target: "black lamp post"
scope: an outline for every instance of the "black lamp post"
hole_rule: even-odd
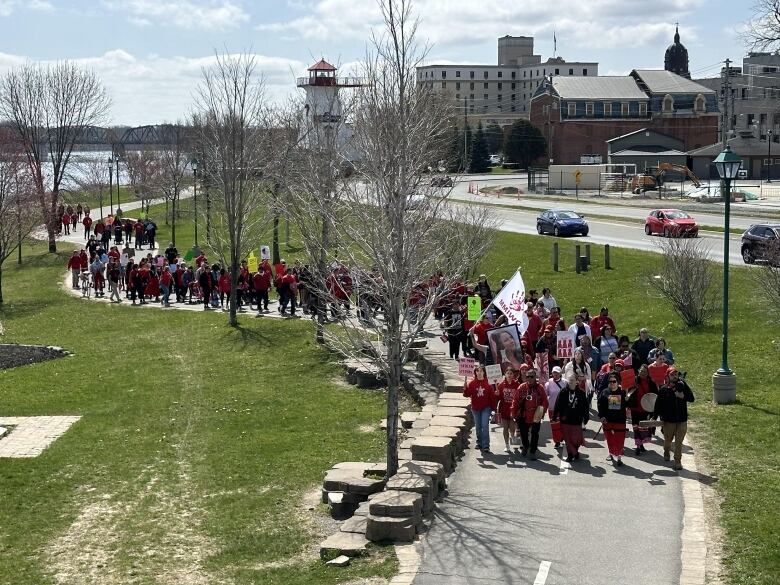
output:
[[[768,151],[767,166],[767,183],[771,183],[771,167],[772,163],[771,154],[771,149],[772,135],[773,133],[771,129],[768,129],[767,132]]]
[[[116,176],[117,198],[117,207],[120,208],[120,174],[119,172],[120,154],[116,153],[114,157],[115,162],[116,166]]]
[[[109,180],[110,207],[110,212],[113,216],[113,165],[114,161],[112,156],[109,156],[108,160]]]
[[[729,368],[728,362],[729,272],[729,244],[731,181],[736,178],[742,163],[741,157],[731,151],[728,144],[713,162],[722,180],[722,186],[721,191],[724,195],[725,208],[724,219],[723,301],[722,334],[722,361],[721,366],[713,376],[713,392],[714,402],[718,404],[734,402],[736,398],[736,377],[733,371]]]
[[[194,192],[193,196],[194,206],[194,244],[197,249],[198,245],[198,229],[197,194],[197,177],[198,163],[197,159],[193,158],[191,162],[191,166],[193,171],[193,186]]]

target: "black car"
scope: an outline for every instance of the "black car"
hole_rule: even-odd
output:
[[[758,260],[766,261],[772,264],[780,265],[780,224],[756,224],[751,226],[743,234],[741,240],[741,254],[743,259],[746,264],[752,264]]]
[[[553,209],[542,212],[537,218],[537,231],[539,234],[550,233],[556,236],[573,235],[578,235],[587,236],[589,231],[589,227],[583,216],[575,212],[567,210],[557,210]]]

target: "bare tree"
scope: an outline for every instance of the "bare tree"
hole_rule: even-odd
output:
[[[6,259],[15,251],[19,251],[19,260],[21,263],[21,246],[32,230],[40,221],[40,213],[34,202],[35,190],[26,168],[23,150],[10,136],[4,128],[0,137],[0,306],[3,302],[2,279],[2,266]]]
[[[212,214],[210,246],[231,272],[231,288],[229,308],[229,325],[237,326],[237,286],[241,260],[257,246],[268,225],[269,193],[264,175],[266,162],[274,153],[273,136],[270,126],[270,115],[265,106],[264,88],[255,57],[247,53],[217,55],[215,65],[203,70],[203,80],[196,96],[194,126],[197,132],[197,149],[203,158],[201,175],[210,185]]]
[[[184,123],[179,122],[166,126],[160,130],[167,138],[166,143],[158,154],[159,168],[158,183],[163,194],[171,208],[170,218],[172,243],[176,246],[176,224],[179,214],[179,203],[181,193],[185,187],[185,174],[191,161],[188,129]]]
[[[141,207],[148,209],[151,201],[161,188],[161,181],[163,161],[160,152],[149,150],[129,151],[125,153],[124,158],[130,186],[137,195],[141,202]]]
[[[73,63],[63,62],[52,65],[26,64],[7,73],[0,80],[0,116],[8,120],[19,135],[24,151],[28,170],[35,187],[41,210],[47,229],[50,252],[56,252],[56,235],[60,220],[58,209],[60,201],[60,188],[76,141],[84,127],[99,124],[107,113],[111,103],[107,93],[95,73],[80,68]]]
[[[717,273],[712,262],[708,257],[709,248],[702,239],[666,238],[658,244],[661,249],[660,273],[651,277],[650,282],[660,295],[671,303],[673,309],[688,327],[694,327],[705,324],[715,313],[719,306],[718,288],[714,286],[717,279]]]
[[[383,35],[373,37],[373,51],[365,58],[364,71],[365,85],[359,89],[353,117],[354,136],[349,141],[359,156],[354,179],[344,181],[337,153],[343,155],[336,132],[326,148],[312,149],[311,174],[320,176],[319,182],[310,184],[312,201],[325,197],[322,204],[311,209],[310,215],[323,214],[322,225],[327,226],[327,237],[316,243],[315,236],[302,232],[311,263],[316,269],[311,281],[317,295],[332,306],[335,316],[343,316],[344,293],[354,292],[361,322],[341,318],[342,328],[323,332],[330,343],[352,359],[368,360],[387,381],[387,471],[390,476],[398,470],[398,398],[402,380],[402,369],[413,341],[421,335],[430,312],[474,266],[491,244],[492,225],[486,208],[454,205],[427,181],[424,172],[431,160],[439,160],[447,150],[451,113],[436,93],[415,83],[416,69],[424,57],[415,40],[417,22],[412,18],[409,0],[384,0],[380,3],[385,27]],[[311,234],[317,234],[317,224],[312,222]],[[338,251],[328,244],[338,241]],[[328,268],[322,274],[323,257]],[[330,152],[326,161],[316,160]]]
[[[746,45],[755,50],[773,51],[780,48],[780,0],[756,0],[753,6],[753,17],[745,23],[745,27],[742,38]]]
[[[109,172],[107,164],[105,160],[91,157],[82,160],[77,163],[77,172],[72,174],[71,179],[83,192],[94,197],[98,202],[100,209],[100,218],[104,217],[103,211],[103,207],[109,186]]]

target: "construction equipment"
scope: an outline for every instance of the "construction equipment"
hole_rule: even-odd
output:
[[[697,188],[701,183],[698,177],[686,166],[663,162],[656,167],[652,167],[644,172],[646,173],[634,175],[631,179],[629,185],[632,192],[638,194],[650,190],[654,190],[663,184],[665,174],[670,171],[682,174],[690,179]]]

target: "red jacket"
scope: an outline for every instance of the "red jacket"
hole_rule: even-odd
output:
[[[474,325],[474,336],[477,343],[481,345],[487,345],[488,340],[487,337],[487,331],[494,327],[490,324],[484,325],[481,321]]]
[[[512,396],[511,413],[512,418],[520,418],[524,420],[528,423],[533,423],[536,409],[540,405],[544,407],[545,413],[549,407],[548,398],[543,386],[536,381],[534,381],[532,386],[529,382],[522,383]]]
[[[81,250],[80,255],[79,253],[80,267],[83,270],[87,270],[89,262],[87,254],[84,250]]]
[[[543,321],[534,313],[528,315],[528,326],[525,335],[530,342],[530,347],[529,349],[534,347],[539,339],[544,329]]]
[[[259,291],[268,291],[271,287],[271,272],[268,270],[266,270],[262,273],[258,272],[253,275],[253,286],[254,290]]]
[[[471,406],[473,410],[480,411],[484,409],[493,407],[493,390],[487,379],[479,380],[475,378],[464,386],[463,396],[471,398]]]
[[[81,259],[79,255],[74,255],[76,256],[71,256],[68,262],[67,268],[70,270],[79,270],[81,267]]]
[[[88,216],[87,216],[83,219],[82,223],[86,229],[90,228],[93,222],[93,220]]]
[[[218,289],[220,293],[230,293],[231,285],[231,275],[228,273],[224,273],[226,274],[220,276],[218,283]]]
[[[160,281],[161,285],[165,286],[170,288],[173,278],[170,272],[166,271],[161,274]]]

